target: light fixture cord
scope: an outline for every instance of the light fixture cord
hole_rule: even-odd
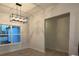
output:
[[[21,5],[20,7],[20,18],[21,16]]]
[[[18,17],[18,6],[16,4],[16,14]]]

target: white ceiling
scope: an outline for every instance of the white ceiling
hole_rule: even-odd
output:
[[[52,6],[52,7],[58,4],[59,3],[35,3],[35,5],[37,5],[41,7],[45,7]]]
[[[55,7],[54,6],[58,4],[54,3],[22,3],[21,2],[22,6],[21,9],[23,14],[24,12],[24,14],[28,12],[28,13],[32,11],[32,9],[36,8],[37,7],[41,8],[45,8],[49,6]],[[0,3],[0,12],[5,13],[17,12],[13,9],[16,9],[16,4],[14,3]]]
[[[21,10],[25,12],[29,11],[30,10],[35,7],[36,7],[34,4],[30,3],[21,3],[22,5]],[[11,8],[16,9],[17,8],[16,4],[12,3],[4,3],[2,4]],[[18,6],[18,8],[19,8],[19,7]]]

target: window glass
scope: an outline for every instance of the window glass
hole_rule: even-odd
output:
[[[12,26],[12,27],[8,25],[4,24],[0,24],[0,44],[4,44],[13,43],[20,42],[20,27],[18,26]]]
[[[20,35],[12,35],[12,43],[20,42]]]
[[[11,34],[14,34],[12,35],[16,34],[20,34],[20,27],[18,26],[12,26],[12,30]]]

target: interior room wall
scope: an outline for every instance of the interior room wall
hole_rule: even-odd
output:
[[[0,54],[1,54],[14,51],[17,50],[28,48],[28,23],[26,24],[15,22],[10,22],[10,19],[9,14],[4,13],[0,13],[0,24],[4,24],[13,25],[20,26],[21,30],[21,41],[22,42],[13,44],[9,44],[5,45],[7,44],[1,45],[0,46]]]
[[[29,27],[30,31],[29,29],[29,34],[30,38],[29,36],[30,42],[30,47],[37,50],[41,51],[45,51],[45,47],[43,46],[45,46],[44,31],[44,22],[46,18],[48,18],[60,15],[66,13],[68,13],[69,11],[70,15],[70,26],[69,30],[70,28],[69,32],[70,30],[69,35],[69,55],[78,55],[78,47],[79,33],[76,32],[79,32],[79,30],[76,29],[79,28],[78,23],[79,25],[78,21],[79,17],[76,15],[79,15],[79,7],[78,9],[79,5],[79,4],[67,4],[69,3],[66,4],[62,3],[64,4],[59,4],[55,7],[53,8],[52,6],[44,10],[45,9],[32,13],[32,17],[31,15],[29,23]]]
[[[44,27],[43,29],[44,24],[43,17],[44,17],[42,11],[41,12],[40,11],[41,15],[38,13],[34,13],[33,16],[30,17],[29,24],[29,43],[30,41],[29,46],[30,48],[43,52],[45,51],[44,48],[45,50],[44,46],[45,48],[44,43]],[[34,16],[34,14],[35,14],[35,15]]]

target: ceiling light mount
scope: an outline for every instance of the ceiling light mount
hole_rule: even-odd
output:
[[[21,6],[22,6],[22,4],[16,3],[16,5]]]

